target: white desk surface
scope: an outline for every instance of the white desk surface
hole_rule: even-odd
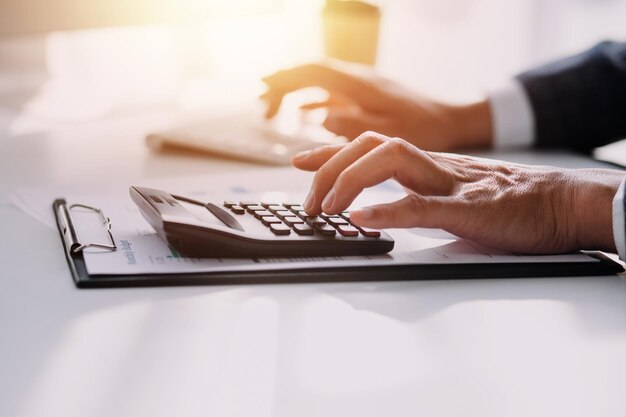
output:
[[[184,416],[499,416],[623,416],[626,411],[626,284],[619,276],[579,278],[313,284],[80,290],[73,286],[57,233],[6,203],[6,194],[23,185],[53,185],[113,181],[129,184],[144,178],[234,171],[250,165],[185,154],[156,155],[145,149],[142,136],[151,118],[139,117],[58,128],[56,133],[10,134],[9,116],[0,127],[0,415],[13,417]],[[521,161],[578,166],[592,165],[590,160],[565,155],[520,153],[500,156]]]

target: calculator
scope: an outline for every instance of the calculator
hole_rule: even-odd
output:
[[[204,202],[154,189],[136,186],[130,186],[130,195],[144,217],[166,243],[185,257],[219,258],[300,257],[318,257],[385,254],[394,248],[394,241],[385,231],[356,226],[350,220],[350,212],[334,215],[308,216],[300,203],[249,201]]]

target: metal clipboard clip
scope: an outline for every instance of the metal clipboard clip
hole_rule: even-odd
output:
[[[87,248],[99,248],[111,251],[116,251],[117,247],[111,231],[111,222],[110,218],[106,217],[101,209],[83,204],[74,204],[68,205],[64,203],[58,206],[58,210],[57,217],[61,227],[61,231],[67,247],[72,254],[80,253]],[[105,228],[110,240],[110,244],[104,243],[82,243],[75,226],[71,214],[71,210],[75,208],[81,208],[89,210],[98,214]]]

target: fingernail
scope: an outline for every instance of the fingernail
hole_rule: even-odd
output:
[[[336,193],[334,189],[334,187],[327,195],[323,201],[322,206],[323,210],[325,211],[329,211],[331,210],[335,200]]]
[[[309,156],[312,152],[311,150],[307,150],[298,153],[293,156],[292,159],[303,159]]]
[[[310,191],[309,194],[305,200],[304,204],[304,208],[307,213],[311,211],[313,207],[314,201],[314,195],[312,191]]]

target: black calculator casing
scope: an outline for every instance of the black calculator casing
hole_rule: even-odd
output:
[[[202,222],[193,215],[169,193],[159,190],[142,187],[132,186],[129,191],[132,199],[138,207],[143,216],[155,230],[160,237],[183,256],[201,258],[262,258],[356,256],[379,255],[392,251],[395,242],[386,232],[380,231],[380,237],[367,237],[360,234],[355,237],[348,237],[337,234],[333,236],[326,236],[315,233],[306,237],[292,233],[287,236],[272,235],[269,229],[265,232],[257,227],[255,231],[241,230],[231,227]],[[219,203],[206,203],[214,208],[221,206],[221,210],[237,220],[238,216],[232,214]],[[241,216],[251,216],[247,213]]]

